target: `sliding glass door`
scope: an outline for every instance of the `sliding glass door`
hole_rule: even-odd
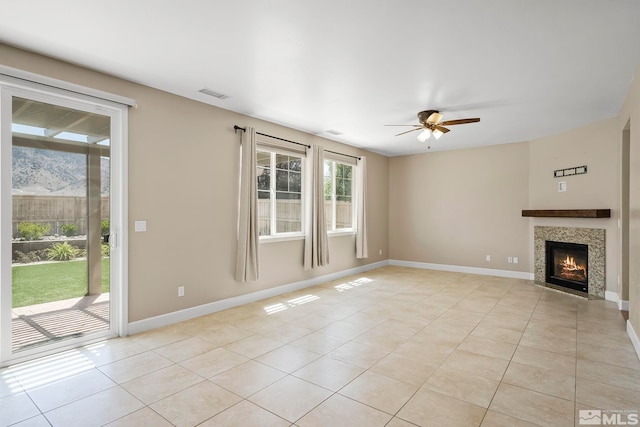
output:
[[[0,309],[2,362],[21,359],[117,335],[119,330],[121,264],[112,262],[111,252],[118,250],[112,231],[114,224],[111,207],[114,194],[112,175],[112,146],[121,126],[117,109],[110,109],[95,103],[16,88],[3,88],[0,113],[2,127],[1,168],[1,197],[2,203],[0,245],[1,280]]]

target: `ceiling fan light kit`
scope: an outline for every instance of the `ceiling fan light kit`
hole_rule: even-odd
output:
[[[418,141],[423,142],[424,142],[430,138],[431,134],[431,130],[429,129],[425,129],[417,136]]]
[[[451,120],[442,122],[443,116],[438,110],[425,110],[418,113],[417,116],[419,123],[418,125],[386,125],[389,126],[412,126],[414,129],[402,132],[394,136],[398,136],[418,130],[423,130],[417,137],[418,141],[423,142],[427,141],[432,136],[437,140],[444,134],[451,130],[444,126],[448,126],[479,122],[481,118],[472,118]]]

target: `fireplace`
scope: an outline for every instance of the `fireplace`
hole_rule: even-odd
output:
[[[584,244],[551,241],[547,240],[545,244],[546,246],[546,267],[545,282],[583,292],[588,293],[588,245]]]
[[[534,279],[537,284],[576,294],[583,296],[586,291],[588,298],[604,298],[606,287],[606,236],[605,229],[540,226],[535,225],[534,230]],[[586,283],[579,283],[581,287],[577,292],[573,287],[560,286],[547,280],[548,265],[547,258],[551,259],[547,252],[547,241],[580,244],[588,248]],[[580,263],[579,258],[574,255],[574,263]],[[566,260],[566,253],[564,259]]]

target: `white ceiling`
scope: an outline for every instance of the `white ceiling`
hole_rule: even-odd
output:
[[[617,116],[640,59],[640,0],[328,0],[320,1],[286,0],[111,0],[60,0],[35,2],[0,0],[0,41],[200,101],[391,156],[427,152],[427,144],[416,141],[417,132],[397,137],[393,135],[405,129],[383,125],[416,123],[416,113],[430,108],[442,111],[446,120],[479,116],[482,122],[451,127],[452,131],[431,144],[431,151],[525,141]],[[223,101],[197,92],[204,87],[231,96]],[[339,130],[343,135],[333,136],[328,130]]]

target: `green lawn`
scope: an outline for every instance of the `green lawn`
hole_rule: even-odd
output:
[[[12,267],[13,303],[13,308],[85,296],[87,292],[87,262],[80,261],[72,261],[29,265],[29,264]],[[109,292],[109,258],[102,258],[102,293]]]

